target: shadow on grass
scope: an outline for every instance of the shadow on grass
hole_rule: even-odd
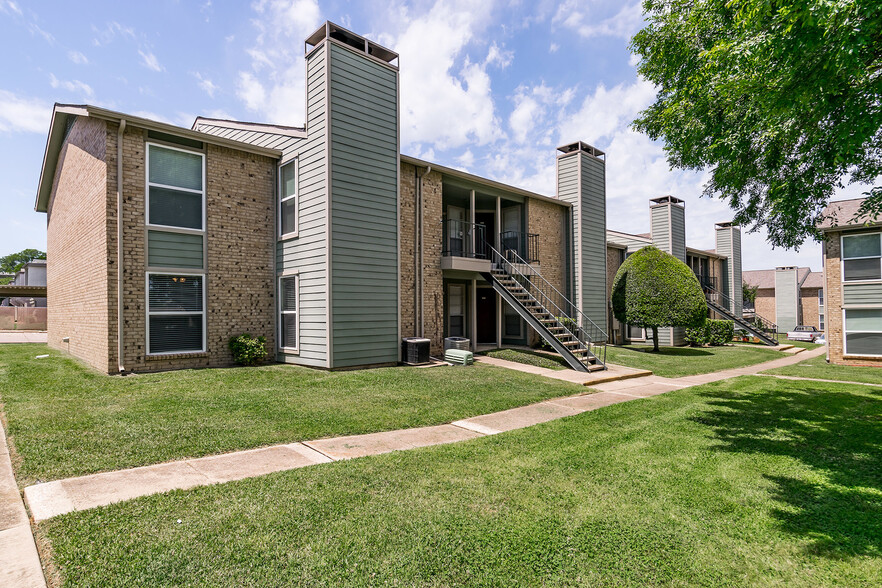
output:
[[[658,352],[654,352],[652,346],[625,346],[621,348],[642,353],[646,353],[657,356],[688,357],[709,356],[714,354],[701,348],[678,347],[661,347]]]
[[[857,394],[831,391],[805,384],[776,388],[774,393],[741,393],[733,391],[709,391],[711,411],[694,420],[713,429],[724,450],[735,452],[784,456],[798,460],[822,475],[813,477],[819,481],[777,474],[763,476],[774,485],[771,495],[780,505],[771,512],[785,532],[810,540],[809,553],[834,558],[882,554],[882,392],[867,390]]]

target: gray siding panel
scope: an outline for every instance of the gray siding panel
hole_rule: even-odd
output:
[[[194,269],[200,269],[204,268],[203,251],[203,235],[197,235],[172,232],[148,230],[148,265],[154,267],[174,267]]]
[[[332,367],[341,367],[396,362],[399,354],[398,329],[398,138],[399,134],[397,109],[398,81],[396,72],[339,46],[330,44],[331,214]]]
[[[845,284],[843,287],[843,306],[872,305],[878,305],[882,304],[882,284]]]
[[[791,270],[776,270],[775,279],[776,322],[779,332],[793,331],[799,319],[797,291],[797,269]]]
[[[650,214],[651,230],[651,235],[652,243],[661,250],[668,253],[672,253],[672,245],[670,235],[670,226],[668,209],[665,205],[651,208]]]
[[[678,206],[671,206],[671,216],[672,234],[671,253],[680,260],[686,262],[685,218],[685,208]]]

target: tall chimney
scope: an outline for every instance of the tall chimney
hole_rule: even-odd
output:
[[[590,145],[580,141],[557,148],[557,195],[559,199],[572,204],[573,263],[571,295],[580,311],[607,333],[608,302],[606,260],[605,153]]]
[[[670,195],[660,197],[650,200],[650,217],[651,239],[654,245],[661,250],[670,254],[685,263],[686,259],[685,214],[685,202]],[[681,327],[668,327],[659,329],[659,341],[661,345],[673,346],[685,344],[685,329]]]
[[[775,296],[776,316],[775,320],[779,332],[793,331],[799,320],[799,304],[798,291],[799,287],[798,274],[798,267],[777,267],[775,273]]]
[[[722,279],[722,292],[730,301],[728,308],[736,317],[741,317],[743,305],[741,242],[741,232],[739,227],[730,222],[716,223],[716,253],[726,257],[724,264]]]

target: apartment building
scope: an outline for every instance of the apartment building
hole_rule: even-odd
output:
[[[825,326],[829,361],[838,364],[864,366],[882,366],[882,219],[863,216],[858,213],[864,198],[832,202],[823,213],[825,220],[818,226],[824,238],[824,262],[826,315]]]
[[[330,22],[306,39],[306,121],[302,128],[199,117],[189,130],[91,106],[55,105],[35,208],[48,214],[49,342],[109,373],[230,365],[227,339],[243,332],[265,336],[277,361],[327,369],[393,365],[400,360],[401,337],[425,337],[439,355],[445,337],[467,337],[473,345],[530,344],[542,338],[577,370],[603,368],[600,351],[608,340],[608,303],[605,154],[584,141],[559,147],[554,197],[531,192],[400,153],[398,54]]]
[[[786,333],[793,330],[797,325],[814,326],[823,332],[825,328],[824,292],[823,273],[814,271],[807,267],[797,267],[789,266],[772,269],[743,271],[743,283],[752,288],[756,288],[756,297],[753,303],[744,303],[744,317],[749,318],[758,315],[767,318],[776,324],[778,333]]]

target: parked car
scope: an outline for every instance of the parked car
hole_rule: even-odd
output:
[[[787,332],[787,338],[791,340],[811,342],[814,343],[817,338],[823,336],[823,332],[818,330],[815,326],[809,326],[801,325],[795,327],[794,331]]]

